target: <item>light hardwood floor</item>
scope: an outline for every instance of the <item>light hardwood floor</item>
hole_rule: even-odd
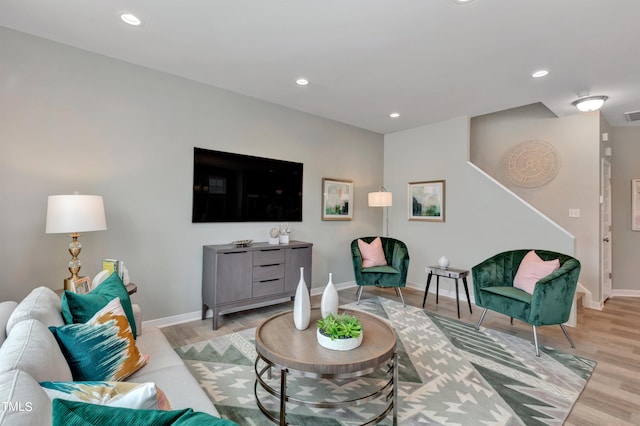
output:
[[[578,328],[566,327],[577,348],[572,349],[558,326],[538,327],[539,344],[552,346],[562,351],[576,354],[596,361],[597,365],[592,376],[565,423],[569,426],[640,425],[640,298],[614,298],[607,301],[603,311],[578,308]],[[212,320],[195,321],[163,328],[163,332],[174,348],[176,347],[255,326],[267,317],[292,308],[292,304],[287,303],[240,313],[230,314],[222,317],[220,329],[212,331]],[[511,326],[508,317],[489,311],[483,323],[484,326],[532,340],[531,327],[516,320]],[[455,299],[440,296],[437,306],[434,295],[429,294],[425,309],[453,318],[457,317]],[[481,309],[474,306],[471,315],[465,301],[460,303],[461,321],[475,324],[480,317]],[[408,305],[421,306],[424,292],[407,288],[402,291]],[[396,299],[394,290],[367,287],[362,298],[378,295]],[[355,289],[340,290],[340,303],[355,301]],[[312,306],[319,306],[320,296],[313,296]]]

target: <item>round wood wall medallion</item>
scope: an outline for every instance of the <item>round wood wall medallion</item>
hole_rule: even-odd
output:
[[[554,147],[549,143],[542,140],[528,140],[517,145],[508,151],[503,158],[503,169],[508,179],[514,184],[521,187],[536,187],[544,185],[553,179],[559,170],[560,165],[558,156]]]

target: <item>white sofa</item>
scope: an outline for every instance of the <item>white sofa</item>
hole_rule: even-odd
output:
[[[72,381],[71,372],[59,347],[48,326],[63,326],[60,297],[48,287],[35,288],[22,302],[0,302],[0,425],[51,425],[51,402],[38,383],[45,381]],[[192,408],[212,415],[219,416],[213,404],[158,328],[147,327],[138,335],[136,343],[141,354],[149,354],[149,362],[126,380],[134,383],[153,382],[165,393],[173,409]],[[142,331],[140,309],[134,304],[137,329]]]

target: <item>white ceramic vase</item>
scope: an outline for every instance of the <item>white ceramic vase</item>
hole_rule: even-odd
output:
[[[438,265],[443,269],[444,269],[448,268],[449,264],[449,260],[447,257],[443,256],[441,257],[440,257],[438,261]]]
[[[300,278],[295,295],[294,302],[293,318],[295,327],[299,330],[303,330],[309,327],[310,319],[310,312],[311,310],[309,293],[304,278],[304,268],[300,266]]]
[[[268,241],[268,244],[273,245],[277,245],[281,242],[280,241],[279,237],[270,237]]]
[[[338,312],[339,296],[336,288],[332,281],[332,273],[329,273],[329,281],[323,292],[321,300],[321,313],[323,318],[331,314],[337,314]]]
[[[285,235],[280,235],[279,238],[279,243],[282,244],[288,244],[289,242],[289,235],[287,234]]]

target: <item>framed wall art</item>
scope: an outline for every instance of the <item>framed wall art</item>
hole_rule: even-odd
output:
[[[353,181],[324,178],[322,180],[322,220],[353,220]]]
[[[640,231],[640,179],[633,179],[631,183],[632,197],[632,231]]]
[[[445,222],[445,180],[436,180],[434,181],[410,182],[408,185],[408,204],[409,220],[415,220],[441,222]]]

